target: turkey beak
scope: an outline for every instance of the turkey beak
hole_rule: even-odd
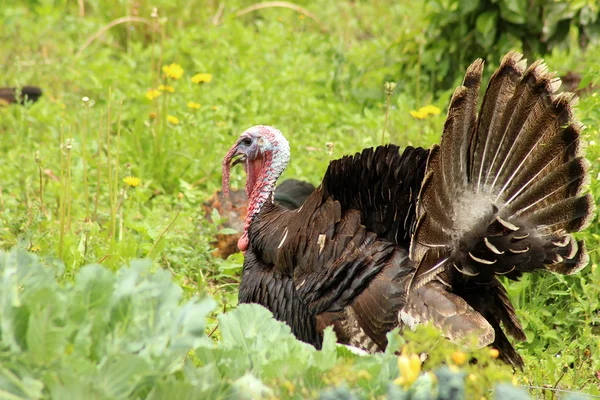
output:
[[[237,153],[239,154],[235,154],[233,158],[233,162],[231,163],[231,167],[236,166],[234,165],[245,163],[247,159],[246,155],[242,153]]]
[[[238,148],[239,142],[232,146],[223,160],[222,167],[222,189],[223,193],[227,198],[229,191],[230,168],[238,164],[245,164],[247,157],[245,153]]]

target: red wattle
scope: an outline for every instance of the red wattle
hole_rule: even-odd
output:
[[[247,233],[247,231],[245,231],[238,241],[238,244],[237,244],[240,251],[241,251],[245,254],[246,251],[249,245],[249,241]]]

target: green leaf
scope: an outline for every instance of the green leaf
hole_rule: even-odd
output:
[[[567,20],[573,18],[574,14],[573,10],[569,9],[569,4],[565,2],[550,2],[543,10],[543,15],[542,40],[547,41],[555,34],[559,26],[559,23],[563,20]]]
[[[35,379],[28,375],[27,371],[22,371],[23,375],[20,376],[0,364],[0,398],[9,400],[26,399],[42,399],[43,383],[40,381]]]
[[[135,354],[121,354],[111,356],[102,363],[98,372],[98,376],[94,386],[103,394],[109,398],[120,399],[126,399],[135,388],[136,381],[139,384],[144,376],[149,374],[152,371],[147,361]]]
[[[327,370],[333,368],[337,361],[336,342],[336,336],[331,325],[325,329],[321,351],[315,352],[314,357],[314,362],[323,370]]]
[[[511,23],[518,24],[524,24],[526,20],[527,16],[527,0],[499,0],[500,11],[500,15],[502,19]]]
[[[233,384],[237,394],[236,398],[245,399],[258,399],[269,398],[273,397],[273,390],[251,374],[248,373],[241,377],[237,379]]]
[[[481,14],[477,17],[476,23],[476,27],[478,35],[476,37],[478,42],[484,47],[490,47],[494,44],[496,36],[497,13],[493,11],[488,11]]]
[[[460,14],[461,15],[465,15],[470,13],[476,10],[480,4],[480,0],[459,0],[458,5],[458,10]]]
[[[26,338],[28,352],[35,362],[46,365],[60,356],[64,352],[67,338],[65,334],[65,329],[59,326],[53,315],[55,311],[53,304],[49,302],[46,308],[37,309],[32,311],[30,315]]]

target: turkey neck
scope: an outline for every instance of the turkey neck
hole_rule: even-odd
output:
[[[278,179],[287,165],[289,158],[289,152],[280,152],[266,152],[260,157],[254,160],[247,162],[246,167],[247,180],[246,185],[246,192],[249,199],[248,212],[245,220],[244,233],[237,243],[241,251],[246,251],[248,244],[248,229],[255,216],[261,211],[264,204],[268,201],[273,202],[273,194]]]

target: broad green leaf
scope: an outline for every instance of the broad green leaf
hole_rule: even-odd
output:
[[[476,10],[480,3],[480,0],[459,0],[458,3],[458,10],[463,16],[472,12]]]
[[[527,16],[527,0],[499,0],[500,11],[500,15],[502,19],[515,24],[524,24],[526,20]]]
[[[477,35],[477,39],[480,44],[484,47],[488,47],[492,46],[495,40],[496,36],[497,13],[493,11],[488,11],[483,13],[478,16],[476,21]]]
[[[30,355],[34,361],[43,365],[47,365],[54,360],[60,357],[64,351],[67,341],[66,333],[64,328],[60,326],[64,322],[55,320],[55,308],[50,305],[48,307],[32,310],[29,317],[29,322],[27,330],[27,348]]]
[[[43,383],[29,376],[27,372],[23,370],[24,376],[18,376],[15,372],[8,369],[0,364],[0,398],[9,400],[26,399],[41,399],[42,397]]]

